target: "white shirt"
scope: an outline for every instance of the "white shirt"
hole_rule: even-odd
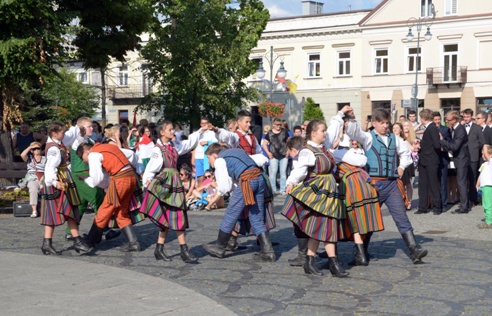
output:
[[[73,144],[75,140],[79,137],[80,131],[79,127],[77,126],[72,126],[65,132],[63,140],[63,144],[66,146],[72,147]]]
[[[465,123],[464,127],[465,127],[467,133],[468,135],[471,128],[471,126],[473,123],[471,122],[469,123]]]
[[[56,186],[57,178],[57,168],[60,164],[62,160],[61,153],[60,149],[56,146],[53,146],[48,149],[46,156],[46,161],[44,179],[46,186],[52,186],[50,185]],[[62,143],[58,140],[54,140],[48,137],[46,144],[53,143],[59,144]]]
[[[237,133],[228,131],[222,128],[220,128],[218,132],[216,134],[217,139],[221,142],[227,143],[229,145],[233,148],[238,148],[239,146],[239,136]],[[262,148],[259,142],[256,142],[256,153],[260,153],[262,152]],[[250,137],[254,138],[255,136],[249,133]],[[244,133],[245,132],[239,131],[240,133]]]
[[[360,127],[357,121],[350,119],[346,131],[350,138],[357,141],[362,144],[363,147],[366,152],[372,147],[372,136],[370,132],[364,132]],[[396,149],[399,157],[400,163],[398,167],[404,170],[408,166],[413,163],[410,154],[410,149],[406,141],[398,137],[395,137],[396,141]],[[379,135],[387,147],[388,141],[388,137],[383,135]]]
[[[205,130],[199,137],[199,141],[196,147],[195,152],[195,159],[204,159],[204,146],[200,145],[200,142],[206,141],[209,142],[217,142],[216,133],[211,130]]]
[[[156,174],[160,172],[164,161],[161,149],[157,146],[155,146],[152,151],[149,161],[142,177],[142,182],[144,187],[146,187],[147,182],[153,180]],[[183,140],[179,142],[172,141],[175,148],[180,156],[190,151],[197,146],[201,133],[201,128],[200,130],[189,135],[187,140]],[[163,144],[159,138],[156,143],[162,146],[169,144],[170,143]]]
[[[225,195],[226,193],[231,192],[234,187],[234,182],[228,173],[226,162],[224,158],[216,158],[214,165],[215,171],[215,176],[217,184],[217,193],[221,196]],[[270,160],[262,154],[256,154],[250,156],[255,162],[257,166],[261,167]]]
[[[481,165],[479,169],[480,175],[480,187],[488,186],[492,186],[492,159],[490,160],[485,162]]]

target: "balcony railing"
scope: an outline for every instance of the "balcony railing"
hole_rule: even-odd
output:
[[[426,74],[427,74],[427,85],[433,85],[437,88],[438,85],[443,85],[458,84],[460,87],[467,82],[467,66],[459,66],[455,67],[441,67],[427,68]]]
[[[131,84],[133,85],[119,86],[111,86],[108,88],[109,94],[109,98],[114,99],[135,99],[142,98],[149,94],[149,93],[153,92],[153,87],[144,86],[143,84]]]

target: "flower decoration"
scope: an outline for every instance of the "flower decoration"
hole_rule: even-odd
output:
[[[266,102],[261,102],[259,105],[259,112],[260,116],[265,117],[280,117],[284,115],[285,113],[285,105],[281,103],[275,102],[268,102],[264,101]]]

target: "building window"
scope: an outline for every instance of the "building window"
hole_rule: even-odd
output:
[[[308,77],[320,77],[320,64],[321,66],[320,59],[320,54],[309,54],[308,57]]]
[[[453,15],[457,15],[457,0],[445,0],[445,16]]]
[[[372,101],[372,110],[379,108],[388,109],[386,110],[391,110],[391,101]]]
[[[417,67],[417,71],[421,71],[421,48],[415,48],[408,48],[407,69],[408,72],[415,72]],[[418,59],[417,57],[418,54]]]
[[[376,49],[375,66],[375,73],[378,74],[387,74],[388,72],[388,50],[386,49],[378,49],[377,51]]]
[[[144,71],[142,74],[142,87],[143,95],[145,96],[153,92],[152,91],[153,82],[148,71]]]
[[[128,110],[119,110],[118,113],[118,120],[119,124],[121,124],[126,121],[128,121],[129,117],[128,114]]]
[[[421,0],[421,17],[428,17],[433,16],[434,12],[434,7],[432,2],[434,2],[431,0]]]
[[[460,98],[450,98],[448,99],[441,99],[441,108],[443,111],[444,115],[445,115],[450,111],[460,111]]]
[[[338,76],[346,76],[351,74],[351,53],[352,52],[348,51],[337,52],[338,66]]]
[[[477,100],[477,109],[480,111],[484,111],[488,110],[490,112],[490,111],[492,108],[492,97],[483,97],[475,99]],[[488,114],[490,115],[490,113]]]
[[[457,81],[458,77],[458,44],[451,44],[449,45],[444,45],[443,50],[443,66],[444,64],[443,73],[443,82],[452,82]]]
[[[121,86],[127,86],[128,84],[128,66],[126,65],[124,65],[119,67],[118,80],[118,85]]]
[[[350,106],[350,103],[349,102],[346,102],[342,103],[337,103],[337,111],[339,111],[345,106]]]
[[[82,83],[87,84],[88,82],[88,73],[86,72],[79,72],[78,75],[78,81]]]

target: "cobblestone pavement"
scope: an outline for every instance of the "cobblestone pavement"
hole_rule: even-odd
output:
[[[432,214],[415,215],[413,210],[409,213],[417,239],[429,252],[424,263],[413,265],[408,257],[405,246],[387,210],[383,208],[386,230],[375,234],[369,250],[379,259],[366,267],[351,267],[347,265],[353,254],[352,243],[341,243],[339,247],[340,260],[350,273],[350,277],[342,279],[332,277],[326,269],[324,277],[305,276],[303,269],[289,266],[287,260],[296,256],[297,250],[291,224],[279,213],[284,198],[276,197],[277,227],[271,233],[272,240],[279,242],[279,246],[275,247],[278,260],[273,263],[260,263],[252,260],[252,253],[258,250],[254,238],[240,238],[243,249],[219,259],[208,256],[199,245],[216,240],[219,224],[225,210],[215,210],[211,212],[191,212],[189,216],[191,228],[187,232],[187,240],[192,252],[200,258],[199,264],[184,264],[179,257],[179,246],[174,233],[170,232],[166,246],[166,251],[174,257],[172,262],[155,261],[153,254],[157,233],[156,227],[147,220],[139,224],[135,228],[143,249],[140,253],[122,253],[114,249],[125,241],[123,237],[108,241],[103,241],[93,255],[76,255],[71,244],[64,241],[64,229],[55,229],[54,247],[65,250],[62,257],[89,263],[95,263],[139,272],[169,281],[204,295],[239,315],[490,315],[492,310],[492,230],[480,230],[476,227],[483,217],[482,207],[476,207],[467,215],[445,213],[438,217]],[[24,218],[15,218],[11,215],[1,215],[0,220],[0,252],[8,252],[41,255],[40,247],[42,238],[42,228],[36,219]],[[89,214],[82,220],[81,233],[89,230],[93,215]]]

